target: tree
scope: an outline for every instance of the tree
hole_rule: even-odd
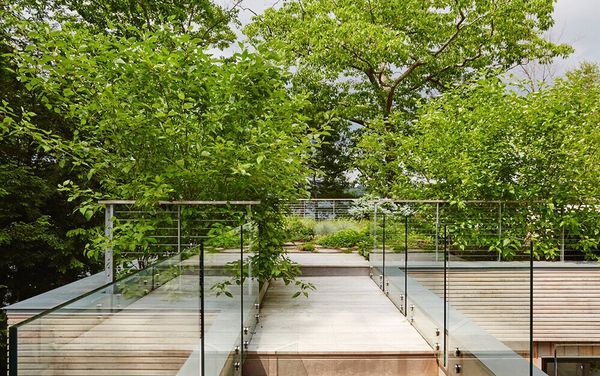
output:
[[[235,35],[229,25],[236,22],[237,10],[241,1],[236,1],[229,9],[216,5],[212,0],[189,0],[150,2],[139,0],[15,0],[12,5],[13,9],[20,9],[31,20],[43,21],[51,20],[57,24],[67,21],[77,23],[90,30],[100,34],[107,33],[130,37],[136,37],[136,30],[143,28],[149,30],[169,29],[174,33],[184,33],[194,36],[205,46],[214,46],[225,47],[235,39]]]
[[[348,192],[352,187],[345,175],[352,169],[354,146],[354,140],[350,132],[349,121],[338,115],[339,102],[341,98],[340,92],[336,87],[315,83],[310,72],[304,72],[293,76],[292,81],[291,92],[308,95],[308,103],[303,112],[307,119],[310,128],[319,131],[321,135],[321,143],[312,145],[310,158],[308,162],[311,171],[310,184],[310,193],[312,198],[336,198],[348,196]]]
[[[529,212],[517,219],[521,230],[527,226],[535,226],[533,232],[549,237],[544,256],[550,258],[557,256],[557,230],[564,228],[579,240],[576,246],[590,257],[596,259],[600,242],[598,222],[597,199],[600,195],[600,167],[598,153],[600,149],[600,71],[597,65],[584,64],[578,69],[569,73],[552,86],[524,95],[522,90],[513,90],[497,78],[480,80],[470,85],[461,86],[422,106],[418,111],[411,135],[401,135],[396,142],[400,146],[395,157],[402,161],[403,174],[399,175],[392,189],[393,195],[414,198],[435,198],[453,201],[485,200],[522,201]]]
[[[71,179],[61,187],[80,203],[80,209],[88,218],[101,208],[95,203],[99,198],[116,197],[137,200],[140,206],[153,204],[160,200],[224,200],[257,199],[265,201],[254,217],[258,224],[260,254],[256,259],[262,279],[282,277],[288,282],[296,272],[282,254],[281,241],[280,201],[293,198],[304,188],[307,176],[306,161],[311,140],[318,142],[318,134],[306,138],[306,126],[299,112],[305,104],[304,97],[287,95],[285,75],[267,59],[245,51],[226,59],[215,58],[205,53],[202,42],[187,34],[173,33],[169,30],[140,30],[135,38],[110,34],[97,34],[77,24],[65,23],[58,29],[49,28],[44,23],[33,25],[29,23],[25,27],[31,47],[15,54],[20,80],[32,91],[39,95],[43,104],[75,125],[71,135],[44,134],[39,136],[34,124],[21,124],[20,130],[36,138],[58,160],[73,168],[79,180],[95,183],[82,185]]]
[[[245,30],[254,42],[280,52],[299,73],[305,70],[314,72],[315,81],[341,86],[345,97],[340,102],[341,116],[364,125],[365,129],[360,145],[362,152],[357,158],[363,179],[371,190],[384,195],[388,193],[387,187],[397,176],[400,162],[392,157],[392,151],[399,146],[394,144],[391,135],[411,132],[410,125],[418,100],[444,91],[454,83],[463,82],[482,70],[493,68],[504,70],[519,64],[526,58],[536,58],[546,62],[555,56],[567,54],[570,50],[567,46],[551,44],[540,35],[552,25],[553,0],[520,1],[488,0],[484,1],[462,0],[426,2],[419,0],[403,1],[381,0],[339,1],[296,0],[285,2],[279,9],[269,9]]]

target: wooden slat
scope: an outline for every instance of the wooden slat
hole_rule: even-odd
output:
[[[577,270],[542,270],[534,272],[534,340],[542,342],[600,342],[600,271],[593,269],[581,269]],[[447,279],[448,299],[451,305],[466,315],[493,335],[504,341],[527,340],[529,335],[529,278],[528,271],[495,270],[491,271],[477,270],[449,270]],[[443,295],[443,271],[426,271],[410,272],[409,276],[415,279],[438,295]]]

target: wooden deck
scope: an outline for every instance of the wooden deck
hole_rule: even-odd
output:
[[[538,342],[600,342],[600,269],[592,268],[567,268],[563,269],[537,269],[534,273],[534,340]],[[521,270],[471,270],[451,270],[448,275],[448,295],[449,303],[499,339],[505,342],[516,342],[529,341],[529,272]],[[442,271],[411,271],[408,275],[441,296],[443,289]]]

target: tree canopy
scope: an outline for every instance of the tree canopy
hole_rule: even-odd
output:
[[[570,52],[570,47],[547,42],[541,34],[552,26],[553,0],[523,1],[486,0],[444,1],[425,2],[418,0],[401,2],[382,0],[341,1],[295,0],[287,1],[277,9],[269,9],[246,28],[246,32],[255,43],[280,53],[297,72],[310,71],[315,82],[336,88],[342,97],[336,109],[341,117],[364,126],[359,146],[360,152],[356,157],[364,181],[370,189],[384,195],[389,193],[387,186],[398,172],[398,161],[391,156],[397,146],[389,136],[408,132],[407,123],[413,119],[418,100],[443,92],[455,84],[477,76],[484,70],[497,69],[504,71],[528,59],[547,61]]]
[[[393,189],[395,194],[404,197],[435,197],[447,199],[526,200],[551,200],[564,203],[596,198],[600,193],[600,166],[598,158],[600,135],[598,127],[600,110],[600,72],[597,65],[585,64],[550,86],[526,95],[497,78],[480,80],[466,86],[462,86],[422,106],[419,110],[410,135],[400,135],[397,159],[403,161],[402,167],[406,173],[400,175]]]

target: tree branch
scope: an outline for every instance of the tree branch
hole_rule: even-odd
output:
[[[466,19],[466,17],[462,9],[458,8],[459,14],[459,19],[456,25],[455,26],[455,31],[450,37],[439,49],[432,53],[432,56],[436,57],[446,50],[450,45],[458,36],[460,33],[462,29],[461,27],[464,22]],[[456,0],[455,3],[458,7],[458,3]]]

